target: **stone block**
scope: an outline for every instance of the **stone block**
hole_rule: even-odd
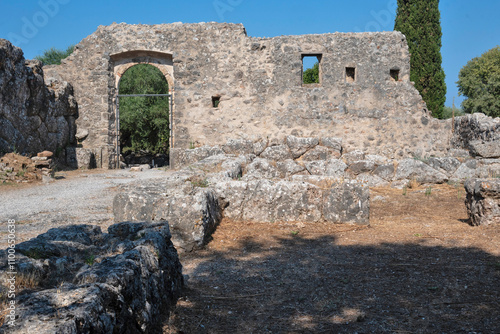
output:
[[[470,179],[466,181],[464,185],[466,192],[466,198],[465,202],[469,218],[471,224],[476,226],[483,225],[500,224],[500,181],[499,177],[494,179]]]
[[[319,138],[303,138],[292,136],[291,135],[286,137],[286,143],[289,148],[293,158],[294,159],[298,158],[308,151],[316,147],[319,143]]]
[[[141,333],[161,332],[164,322],[175,305],[183,286],[182,268],[177,253],[170,240],[169,228],[167,222],[149,223],[134,223],[124,222],[109,227],[109,234],[103,234],[99,227],[87,225],[69,226],[50,230],[34,239],[17,245],[18,253],[16,267],[19,274],[31,275],[37,278],[39,287],[33,291],[27,291],[16,298],[16,325],[7,329],[7,324],[0,328],[0,332],[19,333],[31,333],[35,327],[37,333],[124,333],[128,332]],[[0,256],[1,263],[6,261],[7,252],[3,251]]]

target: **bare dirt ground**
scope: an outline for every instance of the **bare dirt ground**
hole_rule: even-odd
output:
[[[345,225],[289,223],[285,224],[243,223],[223,220],[205,250],[183,256],[184,273],[189,275],[185,292],[165,329],[164,333],[500,333],[500,226],[474,227],[468,225],[464,202],[465,193],[462,186],[442,185],[427,189],[423,187],[408,190],[405,196],[402,190],[387,188],[371,188],[371,223],[369,227]]]

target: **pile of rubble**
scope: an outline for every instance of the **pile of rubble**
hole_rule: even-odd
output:
[[[37,156],[30,158],[14,153],[9,153],[0,158],[0,183],[8,183],[12,182],[21,183],[31,182],[53,177],[55,164],[53,158],[53,153],[49,151],[44,151],[37,154]]]

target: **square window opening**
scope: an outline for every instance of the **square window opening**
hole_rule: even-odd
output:
[[[355,67],[346,67],[346,82],[354,82],[355,80],[356,75],[356,71]]]
[[[392,80],[397,82],[398,80],[399,82],[399,76],[400,70],[398,69],[391,69],[390,72],[390,76]]]
[[[315,54],[313,55],[302,55],[302,84],[320,84],[320,65],[322,54]]]
[[[220,98],[222,97],[218,96],[212,96],[212,107],[214,108],[218,108],[220,103]]]

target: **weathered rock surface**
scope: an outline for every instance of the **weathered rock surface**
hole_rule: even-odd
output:
[[[452,139],[452,144],[454,148],[463,149],[467,149],[474,156],[478,156],[488,158],[500,157],[500,118],[495,118],[489,117],[481,113],[474,113],[474,114],[458,117],[455,119],[455,130]]]
[[[19,294],[16,311],[18,315],[15,327],[8,327],[8,333],[146,333],[161,332],[162,322],[166,318],[179,297],[183,285],[182,268],[175,249],[170,240],[170,232],[167,222],[146,223],[131,223],[125,222],[109,227],[109,234],[103,234],[99,227],[87,225],[70,226],[50,230],[34,239],[17,245],[18,255],[17,269],[18,277],[22,275],[34,275],[39,283],[36,291],[28,291]],[[4,251],[1,258],[2,263],[6,265],[6,252]],[[7,324],[2,329],[7,330]]]
[[[292,154],[293,158],[294,159],[298,158],[305,153],[310,150],[317,146],[319,143],[319,139],[317,138],[301,138],[293,136],[287,136],[286,138],[286,142]]]
[[[178,168],[189,165],[193,163],[197,162],[211,156],[222,154],[225,152],[218,146],[212,147],[206,146],[192,149],[171,149],[171,162],[172,168]]]
[[[172,242],[179,251],[190,251],[203,246],[222,218],[222,211],[213,189],[208,188],[205,177],[193,175],[185,179],[183,183],[169,182],[144,184],[141,189],[137,189],[119,194],[114,198],[113,209],[116,222],[127,221],[161,221],[168,220],[172,234]]]
[[[71,144],[76,144],[75,135],[76,129],[75,120],[78,116],[78,110],[72,86],[66,82],[53,80],[44,80],[44,76],[41,62],[36,60],[25,61],[22,50],[14,46],[8,40],[0,39],[0,152],[16,152],[33,154],[45,150],[60,152],[67,146]]]
[[[369,188],[360,184],[340,181],[326,177],[312,176],[303,176],[295,175],[292,181],[253,180],[248,182],[242,181],[231,181],[218,185],[217,191],[225,207],[223,216],[236,221],[273,222],[288,222],[292,221],[369,224]]]
[[[394,179],[397,180],[409,180],[414,179],[421,183],[442,183],[448,181],[448,176],[436,170],[423,162],[419,160],[411,159],[403,159],[399,164],[396,171]]]
[[[465,202],[467,209],[471,225],[481,225],[500,224],[500,179],[496,178],[497,179],[470,179],[465,182],[464,186],[467,193]]]

